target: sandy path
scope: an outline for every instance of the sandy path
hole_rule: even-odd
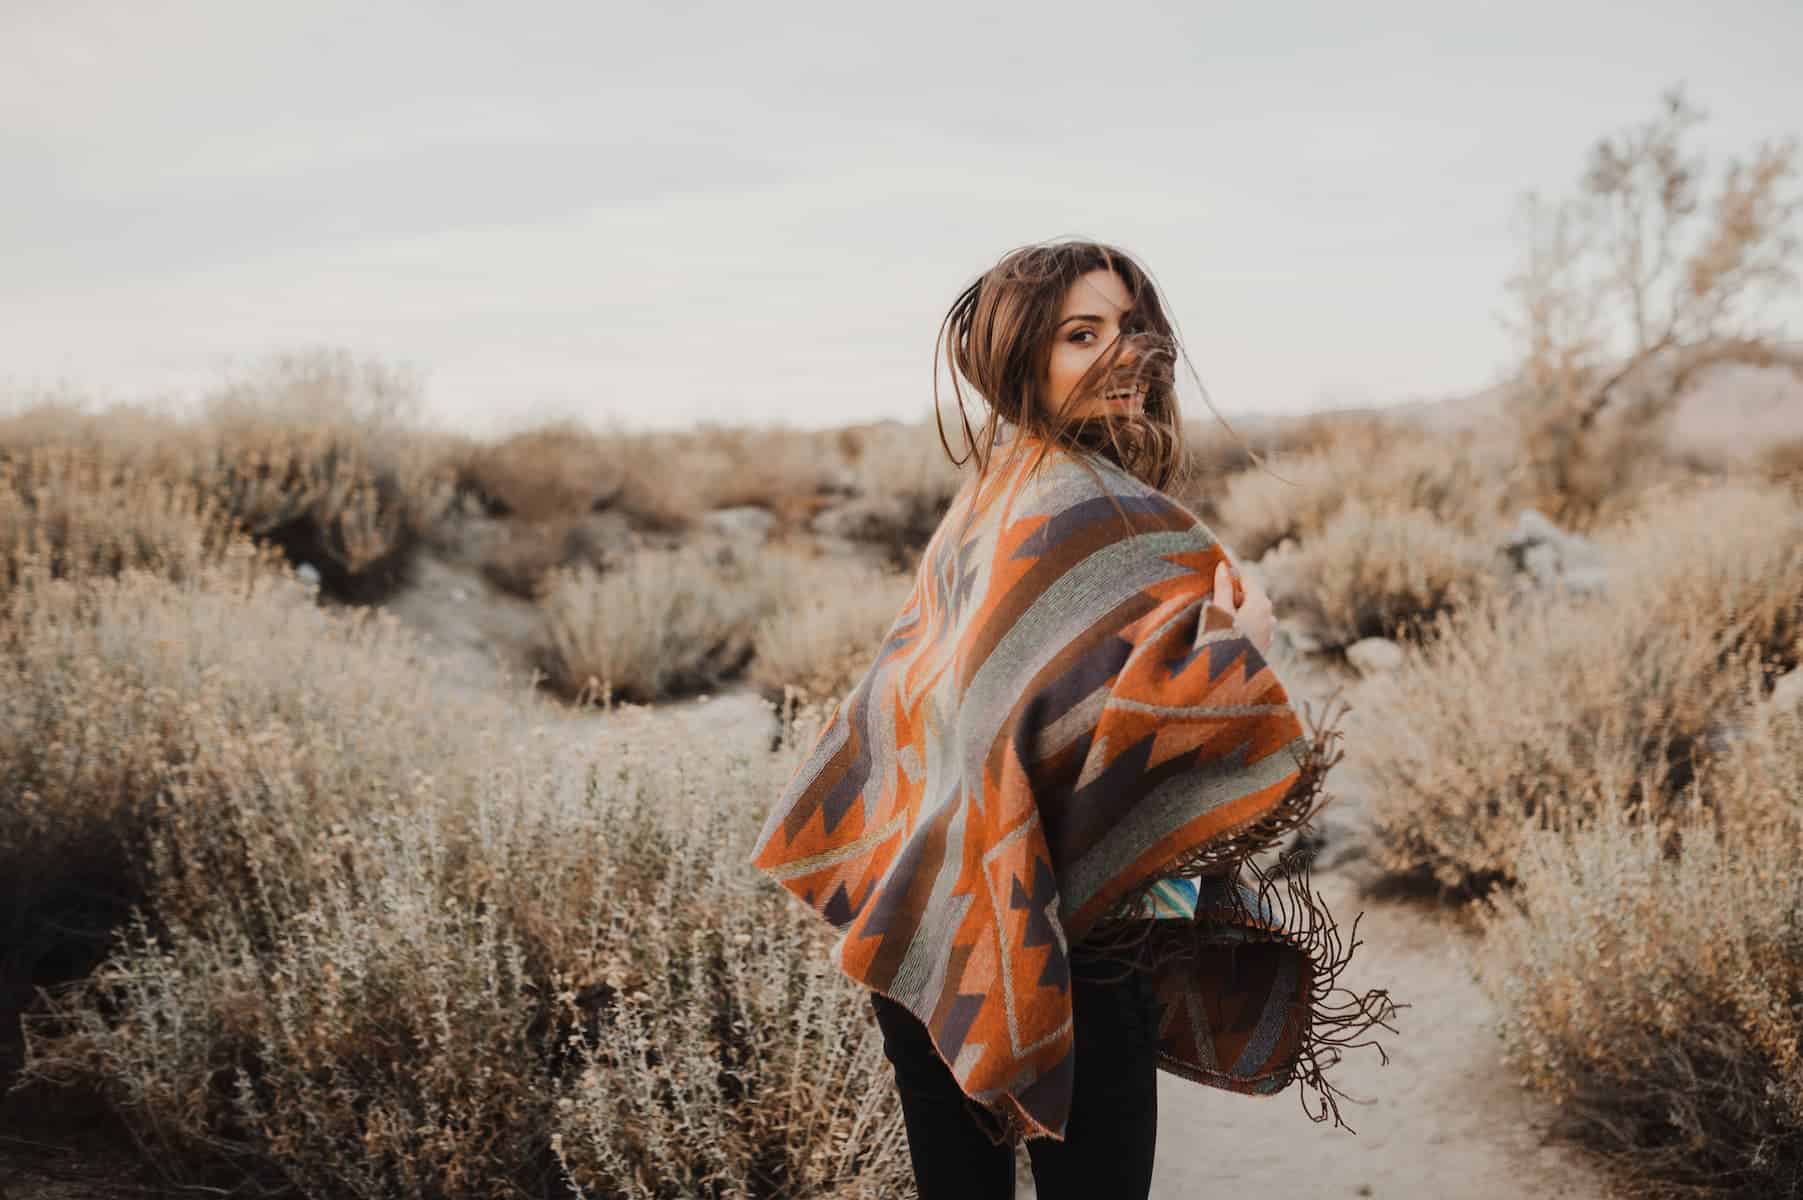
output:
[[[1533,1197],[1602,1198],[1611,1195],[1600,1179],[1571,1149],[1543,1141],[1547,1106],[1515,1084],[1502,1064],[1492,1025],[1492,1008],[1458,960],[1457,948],[1475,945],[1472,936],[1422,905],[1357,900],[1350,879],[1327,873],[1316,884],[1344,926],[1363,908],[1359,947],[1343,981],[1348,987],[1386,986],[1403,1009],[1396,1018],[1397,1036],[1380,1032],[1391,1060],[1384,1066],[1372,1048],[1352,1049],[1330,1075],[1341,1088],[1369,1104],[1342,1104],[1342,1115],[1358,1134],[1307,1120],[1294,1089],[1270,1098],[1233,1095],[1160,1073],[1160,1131],[1153,1197],[1188,1198],[1240,1194],[1273,1197],[1473,1198]]]

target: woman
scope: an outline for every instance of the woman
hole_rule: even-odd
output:
[[[1304,869],[1273,880],[1249,861],[1318,808],[1332,731],[1305,732],[1265,655],[1274,627],[1270,603],[1191,513],[1164,493],[1183,454],[1173,383],[1177,341],[1150,279],[1126,254],[1091,242],[1065,242],[1019,248],[970,285],[946,316],[954,392],[966,378],[990,409],[981,433],[963,425],[976,467],[923,553],[914,588],[861,681],[838,704],[766,822],[753,861],[840,931],[833,959],[868,990],[894,1072],[922,1200],[1013,1195],[1013,1145],[1025,1138],[1040,1197],[1148,1195],[1156,1135],[1156,1069],[1240,1093],[1271,1093],[1300,1078],[1338,1121],[1335,1089],[1321,1076],[1343,1047],[1394,1011],[1382,990],[1326,1003],[1350,952],[1310,894]]]

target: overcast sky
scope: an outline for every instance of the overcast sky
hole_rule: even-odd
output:
[[[1525,189],[1568,193],[1594,138],[1654,114],[1659,90],[1680,79],[1710,116],[1697,141],[1719,158],[1803,126],[1803,5],[1793,0],[1432,2],[899,4],[336,3],[0,0],[0,381],[12,394],[57,384],[114,399],[191,395],[270,352],[331,345],[421,373],[435,420],[485,434],[564,415],[664,428],[707,418],[816,426],[927,413],[934,333],[956,293],[1012,246],[1073,234],[1117,243],[1151,267],[1216,405],[1229,413],[1376,404],[1474,391],[1495,380],[1510,356],[1502,283],[1515,262],[1514,199]]]

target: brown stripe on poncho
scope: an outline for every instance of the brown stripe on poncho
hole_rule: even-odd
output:
[[[1241,1093],[1273,1093],[1299,1078],[1321,1097],[1314,1119],[1341,1118],[1324,1069],[1395,1010],[1382,990],[1353,995],[1334,985],[1351,954],[1299,868],[1268,875],[1247,860],[1314,815],[1337,731],[1303,728],[1276,673],[1211,597],[1222,548],[1189,510],[1102,457],[1045,447],[1044,462],[1025,452],[965,485],[923,553],[914,587],[861,681],[833,707],[815,744],[767,817],[753,861],[840,931],[832,956],[850,978],[894,999],[920,1018],[994,1140],[1064,1135],[1075,1068],[1068,956],[1073,943],[1112,948],[1152,972],[1161,1007],[1159,1065],[1175,1075]],[[1195,877],[1201,892],[1195,920],[1135,920],[1147,890],[1161,877]]]

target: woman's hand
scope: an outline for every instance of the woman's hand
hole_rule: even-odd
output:
[[[1224,559],[1216,566],[1214,603],[1233,615],[1235,622],[1262,655],[1266,652],[1274,634],[1276,621],[1271,603],[1264,590],[1255,579],[1238,575]]]

